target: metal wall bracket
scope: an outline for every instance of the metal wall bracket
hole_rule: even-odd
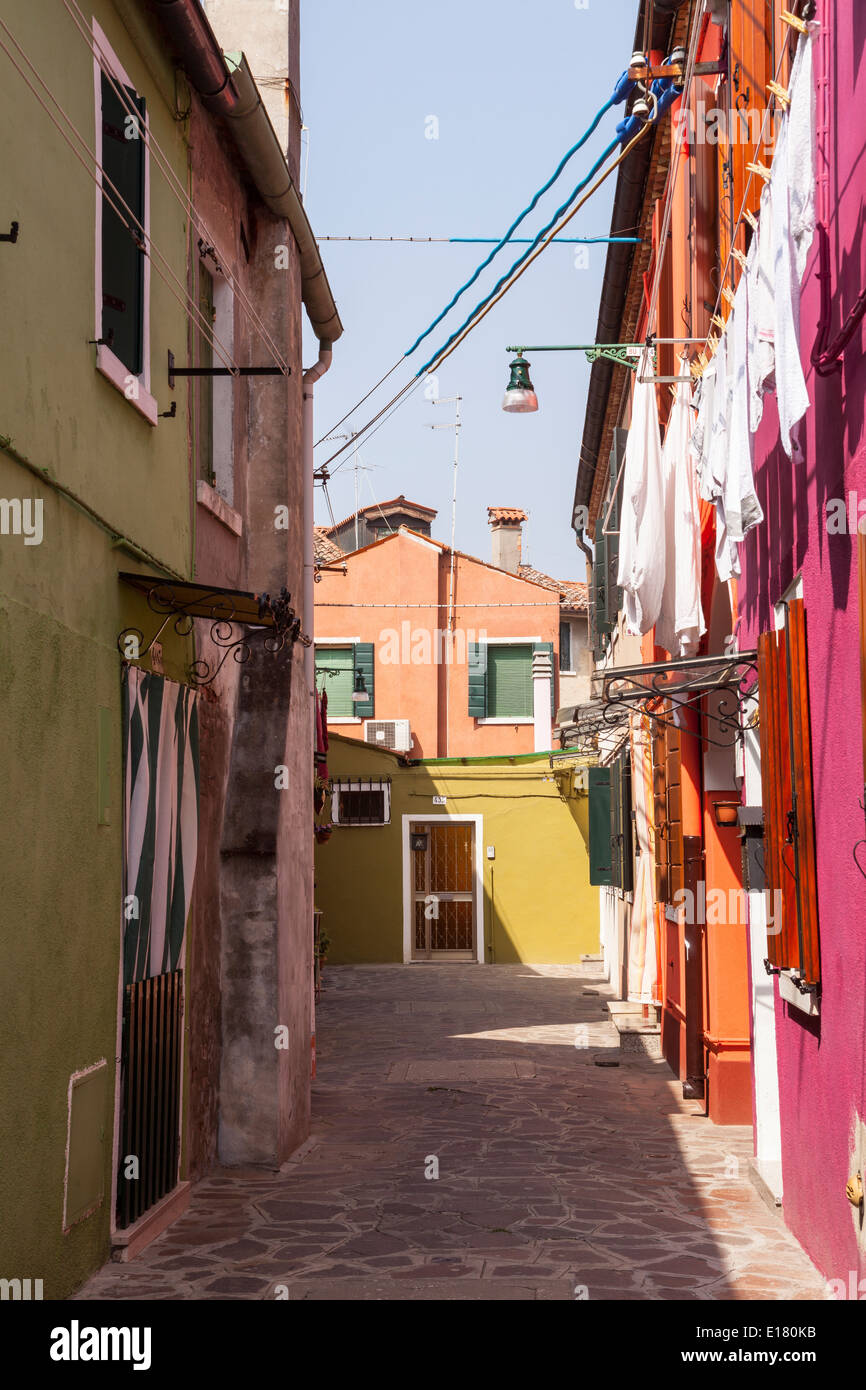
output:
[[[168,350],[168,381],[169,389],[174,390],[176,377],[237,377],[282,376],[291,374],[291,368],[284,369],[277,365],[270,365],[258,367],[177,367],[173,353]]]
[[[727,654],[685,658],[631,667],[613,667],[594,672],[592,678],[593,693],[606,706],[640,711],[660,723],[683,728],[675,716],[681,711],[692,709],[702,716],[703,727],[695,734],[703,742],[719,747],[733,747],[743,736],[743,716],[752,697],[757,676],[757,651],[746,651]],[[708,707],[703,703],[708,696],[715,696]]]
[[[10,225],[10,229],[8,233],[0,234],[0,242],[9,242],[13,244],[17,242],[19,233],[19,221],[12,221]]]

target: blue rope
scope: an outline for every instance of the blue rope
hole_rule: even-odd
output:
[[[535,207],[559,176],[566,164],[590,137],[607,111],[624,100],[634,85],[624,73],[618,81],[612,96],[600,109],[582,137],[565,154],[553,174],[534,196],[532,200],[511,225],[506,233],[472,275],[458,290],[442,311],[416,339],[403,355],[408,357],[445,317],[461,296],[478,278],[498,253],[500,249],[510,241],[512,234]]]
[[[475,307],[464,321],[438,350],[416,373],[416,377],[421,376],[451,344],[512,275],[527,259],[533,250],[567,210],[619,144],[618,136],[605,149],[584,179],[574,188],[567,199],[554,213],[548,222],[539,232],[528,248],[512,265],[491,290]],[[438,318],[416,342],[421,341],[439,321]],[[486,265],[495,253],[491,253],[484,264]],[[408,356],[414,349],[410,349],[404,356]]]
[[[586,244],[609,243],[624,243],[639,244],[642,239],[638,237],[614,237],[579,237],[571,238],[561,237],[555,238],[553,244]],[[449,242],[458,244],[477,243],[489,244],[495,242],[496,238],[466,237],[453,237],[448,239]],[[532,244],[532,238],[510,238],[510,244]]]

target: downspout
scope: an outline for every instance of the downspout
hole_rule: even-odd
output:
[[[303,522],[304,544],[303,605],[303,627],[312,638],[314,634],[314,465],[313,453],[314,441],[314,384],[329,369],[332,359],[331,342],[325,339],[320,339],[318,360],[302,374],[303,397],[302,440],[303,468]],[[315,658],[314,645],[305,648],[304,669],[306,686],[311,699],[315,691]]]

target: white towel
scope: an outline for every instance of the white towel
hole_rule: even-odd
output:
[[[722,495],[727,468],[728,442],[728,416],[729,396],[727,378],[728,331],[721,336],[713,358],[714,373],[713,400],[709,440],[705,445],[706,455],[702,480],[702,495],[706,501]]]
[[[642,383],[638,378],[654,374],[652,355],[645,350],[639,362],[632,401],[632,415],[625,454],[617,584],[624,590],[624,606],[627,628],[634,635],[644,634],[654,626],[660,609],[665,573],[664,499],[661,447],[655,388],[651,383]]]
[[[727,376],[728,392],[727,468],[723,489],[726,528],[732,541],[741,542],[749,530],[763,520],[763,513],[754,489],[752,455],[752,437],[749,426],[748,327],[749,309],[749,286],[747,272],[740,279],[726,336],[730,342]]]
[[[790,232],[795,248],[796,284],[802,282],[816,224],[815,208],[816,162],[815,156],[816,102],[813,74],[813,48],[819,25],[813,22],[808,25],[808,32],[800,38],[792,66],[788,89],[790,101],[787,123],[789,127],[787,149],[788,181],[790,208]]]
[[[696,473],[690,451],[691,419],[691,379],[687,363],[683,360],[680,369],[675,399],[667,429],[662,456],[665,487],[665,541],[666,573],[660,612],[656,627],[656,642],[675,656],[691,655],[705,630],[700,593],[701,568],[700,520]]]
[[[762,416],[764,391],[772,387],[774,371],[774,350],[773,341],[775,316],[773,273],[772,195],[768,182],[762,191],[758,232],[753,238],[747,258],[748,304],[748,366],[749,388],[749,426],[752,434],[758,429]]]

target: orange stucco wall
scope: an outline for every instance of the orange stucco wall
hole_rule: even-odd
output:
[[[466,556],[455,555],[455,663],[446,663],[447,638],[437,643],[436,632],[447,633],[451,553],[434,543],[403,531],[345,557],[345,571],[322,571],[316,585],[315,634],[317,645],[338,638],[375,644],[374,718],[379,719],[409,719],[414,741],[412,757],[470,756],[533,752],[533,723],[486,724],[468,716],[467,642],[486,638],[531,639],[553,643],[555,696],[558,702],[559,602],[552,591]],[[363,738],[363,721],[344,722],[329,720],[345,736]]]

